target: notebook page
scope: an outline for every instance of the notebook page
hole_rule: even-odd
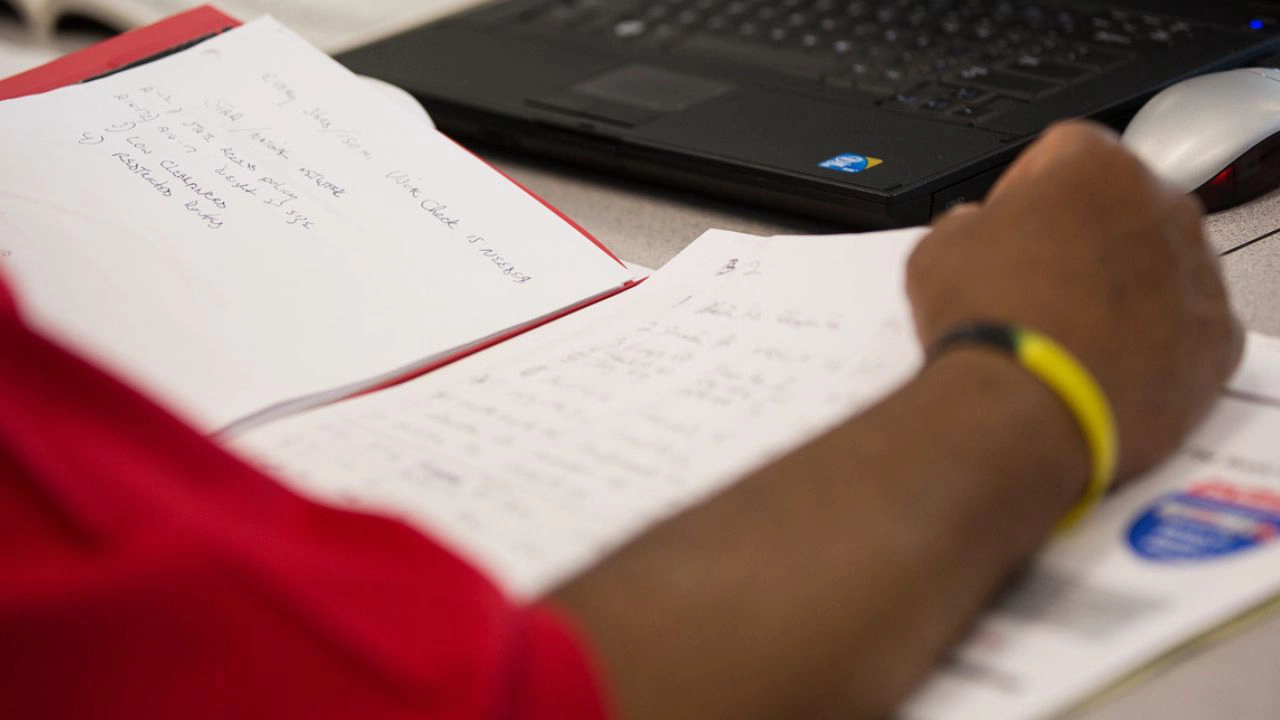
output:
[[[416,523],[486,570],[510,591],[522,595],[538,594],[651,524],[727,485],[777,455],[849,416],[914,371],[918,358],[899,268],[920,230],[851,236],[766,239],[711,231],[641,285],[607,301],[408,384],[268,425],[243,437],[238,447],[258,457],[300,491],[334,501],[383,511]]]
[[[0,104],[0,128],[10,141],[0,145],[0,265],[33,322],[151,392],[201,427],[212,430],[265,407],[385,375],[617,287],[631,276],[625,268],[538,201],[274,21],[264,18],[170,57],[93,82]]]

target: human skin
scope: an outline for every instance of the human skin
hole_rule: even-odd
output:
[[[552,599],[582,626],[618,715],[625,720],[882,717],[918,684],[1012,573],[1025,563],[1081,494],[1091,469],[1081,430],[1060,399],[1006,354],[973,345],[951,349],[874,407],[692,510],[657,527],[557,590]],[[1113,406],[1120,446],[1117,481],[1126,482],[1170,453],[1206,411],[1240,357],[1242,333],[1230,309],[1214,257],[1203,241],[1200,205],[1162,185],[1106,131],[1080,122],[1052,128],[1015,163],[983,204],[963,207],[942,218],[908,263],[907,284],[919,336],[925,346],[951,328],[978,320],[1028,325],[1059,341],[1094,374]]]

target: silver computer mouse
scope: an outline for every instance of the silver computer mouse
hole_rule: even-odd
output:
[[[1153,97],[1135,116],[1123,134],[1122,143],[1144,160],[1161,179],[1186,192],[1197,192],[1211,211],[1231,207],[1280,186],[1280,70],[1265,68],[1244,68],[1196,77],[1171,86]]]

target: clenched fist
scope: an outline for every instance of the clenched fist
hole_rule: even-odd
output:
[[[1055,338],[1077,356],[1095,376],[1113,405],[1120,438],[1119,478],[1125,478],[1153,465],[1174,449],[1207,408],[1238,361],[1243,334],[1230,308],[1215,258],[1203,240],[1200,203],[1163,185],[1105,129],[1078,121],[1054,127],[1010,168],[982,206],[964,206],[945,216],[919,246],[909,263],[907,285],[921,342],[927,344],[958,325],[980,320],[1023,324]]]

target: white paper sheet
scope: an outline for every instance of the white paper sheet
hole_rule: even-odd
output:
[[[614,288],[630,277],[629,271],[524,191],[272,20],[264,18],[171,57],[94,82],[0,104],[0,129],[10,141],[0,146],[0,264],[34,322],[159,396],[199,426],[212,430],[270,405],[379,377]]]
[[[246,436],[242,445],[303,492],[404,517],[454,546],[517,595],[537,594],[658,520],[706,496],[850,415],[914,371],[918,361],[905,297],[895,273],[921,231],[911,230],[857,236],[766,239],[712,231],[643,284],[599,305],[403,386],[267,426]]]

